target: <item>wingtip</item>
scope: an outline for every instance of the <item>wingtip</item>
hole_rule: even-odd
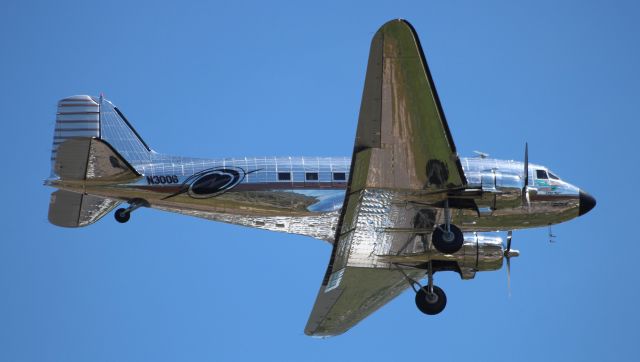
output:
[[[381,26],[378,31],[382,31],[387,28],[398,25],[404,25],[411,29],[413,31],[414,28],[408,20],[401,18],[397,18],[388,21]]]
[[[305,330],[304,333],[308,336],[315,339],[327,339],[336,336],[336,334],[322,334],[316,333],[313,331]]]

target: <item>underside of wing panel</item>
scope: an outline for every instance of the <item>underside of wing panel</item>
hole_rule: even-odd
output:
[[[367,187],[377,187],[418,190],[440,190],[463,187],[466,181],[451,133],[423,52],[414,29],[405,20],[394,20],[384,25],[375,35],[372,41],[359,118],[354,152],[372,148],[371,170],[367,183]]]
[[[316,303],[306,326],[305,334],[315,336],[334,336],[345,332],[366,317],[406,290],[409,285],[404,274],[398,270],[349,267],[339,270],[332,285],[320,289]],[[409,276],[418,279],[425,273],[419,270],[407,273]]]
[[[408,278],[419,279],[425,274],[423,270],[400,266],[387,257],[407,253],[424,252],[434,226],[443,222],[443,213],[435,205],[446,197],[447,191],[463,188],[467,183],[423,53],[414,30],[405,20],[393,20],[381,27],[372,40],[347,192],[339,220],[334,246],[329,264],[305,331],[308,335],[325,336],[341,334],[378,309],[411,285]]]

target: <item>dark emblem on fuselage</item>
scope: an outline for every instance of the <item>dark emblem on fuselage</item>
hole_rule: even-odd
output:
[[[201,173],[191,181],[188,191],[189,196],[196,198],[208,198],[216,196],[234,187],[244,179],[245,173],[243,169],[229,168],[220,168]]]
[[[218,167],[199,172],[187,178],[181,185],[179,191],[164,198],[167,199],[185,193],[193,198],[204,199],[217,196],[231,189],[244,180],[246,173],[242,168],[236,167]]]

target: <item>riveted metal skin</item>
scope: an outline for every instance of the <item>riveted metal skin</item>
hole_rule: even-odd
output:
[[[306,335],[329,336],[343,333],[421,279],[427,270],[458,272],[463,279],[472,279],[478,271],[497,270],[502,266],[504,251],[500,237],[478,233],[546,226],[570,220],[591,210],[595,205],[595,199],[541,165],[528,164],[528,184],[525,188],[525,165],[521,162],[480,157],[472,158],[459,157],[417,34],[411,25],[403,20],[394,20],[383,25],[373,37],[352,157],[247,157],[210,159],[175,156],[155,152],[145,143],[119,109],[103,97],[73,96],[59,101],[52,153],[52,173],[44,184],[57,188],[50,200],[49,219],[53,224],[66,227],[81,227],[95,222],[121,203],[129,202],[131,211],[142,206],[238,225],[308,236],[330,242],[332,249],[330,260],[305,330]],[[464,245],[454,254],[439,253],[431,244],[431,233],[448,220],[464,232]],[[449,208],[451,217],[445,217],[445,206]]]

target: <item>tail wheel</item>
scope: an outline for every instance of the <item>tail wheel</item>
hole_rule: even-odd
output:
[[[117,209],[114,215],[115,219],[120,223],[126,223],[130,218],[130,212],[128,212],[128,210],[124,208],[120,208],[118,209]]]
[[[415,300],[416,305],[419,310],[423,313],[429,315],[435,315],[440,313],[445,309],[447,300],[446,295],[442,289],[434,285],[433,288],[433,293],[428,293],[428,286],[424,286],[416,293]]]
[[[446,254],[451,254],[456,252],[460,250],[463,245],[464,241],[464,237],[462,232],[459,228],[454,225],[450,225],[448,232],[445,223],[435,229],[432,235],[432,242],[435,248],[439,251]]]

